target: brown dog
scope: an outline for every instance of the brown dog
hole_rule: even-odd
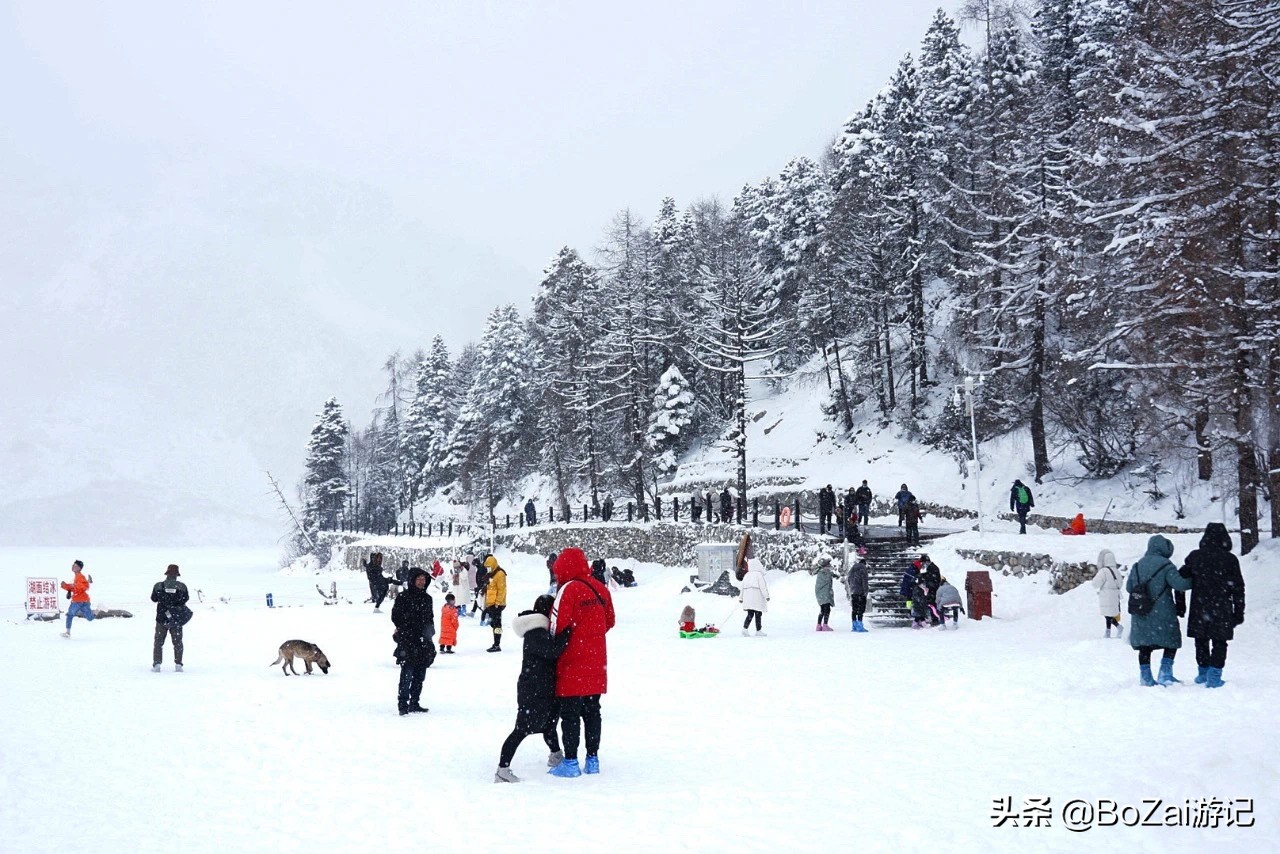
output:
[[[291,670],[294,675],[298,675],[293,663],[296,656],[303,659],[305,666],[305,673],[309,676],[312,672],[312,664],[315,663],[323,673],[327,674],[331,665],[327,657],[319,647],[314,644],[301,640],[289,640],[280,646],[277,660],[272,662],[270,666],[283,663],[282,671],[287,676]]]

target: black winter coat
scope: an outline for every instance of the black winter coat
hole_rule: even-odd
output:
[[[857,489],[855,495],[856,499],[859,504],[867,504],[871,503],[873,496],[872,492],[868,486],[862,486]]]
[[[732,495],[726,490],[721,493],[719,497],[722,521],[728,521],[732,515]]]
[[[371,585],[377,586],[382,585],[389,585],[389,580],[383,575],[383,566],[381,562],[373,563],[362,561],[362,566],[366,573],[367,578]]]
[[[527,610],[519,615],[512,626],[517,634],[523,634],[523,656],[521,672],[517,684],[517,697],[518,705],[517,726],[522,726],[532,732],[540,732],[550,725],[558,713],[558,703],[555,690],[558,659],[566,649],[572,632],[571,628],[554,637],[549,633],[549,622],[546,617]]]
[[[920,581],[927,591],[928,595],[928,600],[931,604],[935,601],[937,591],[941,586],[941,574],[939,569],[934,563],[929,563],[923,570],[921,574]]]
[[[170,619],[168,613],[170,609],[179,610],[189,601],[189,592],[185,584],[179,581],[175,581],[171,593],[167,579],[154,584],[150,600],[157,603],[156,623],[169,623]]]
[[[396,630],[393,637],[406,658],[411,659],[427,654],[434,659],[434,645],[431,639],[435,632],[432,596],[424,589],[420,590],[413,584],[413,578],[427,573],[419,569],[411,573],[410,584],[396,597],[391,617]]]
[[[1245,607],[1245,586],[1238,559],[1230,551],[1231,543],[1229,534],[1221,523],[1209,523],[1197,549],[1188,554],[1180,573],[1191,580],[1192,584],[1187,630],[1188,637],[1232,641],[1234,627],[1243,622]]]
[[[820,512],[825,513],[831,512],[834,504],[834,492],[823,488],[819,493]]]

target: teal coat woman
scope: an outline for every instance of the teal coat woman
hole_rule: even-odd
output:
[[[1130,644],[1133,649],[1150,648],[1175,649],[1182,647],[1182,635],[1178,617],[1178,609],[1173,592],[1190,590],[1191,581],[1181,575],[1170,559],[1173,553],[1173,544],[1162,535],[1154,535],[1149,539],[1146,553],[1135,565],[1128,578],[1126,589],[1130,593],[1140,585],[1145,585],[1154,601],[1151,611],[1145,615],[1131,615]]]

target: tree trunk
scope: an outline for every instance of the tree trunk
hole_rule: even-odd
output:
[[[1033,320],[1031,351],[1030,379],[1032,402],[1030,422],[1035,470],[1035,483],[1042,483],[1043,476],[1052,471],[1048,456],[1043,401],[1043,384],[1046,361],[1046,300],[1042,286],[1047,268],[1044,245],[1042,240],[1037,265],[1037,284],[1034,299],[1035,303]]]
[[[888,409],[896,409],[896,391],[894,386],[893,369],[893,359],[889,318],[889,311],[886,299],[882,299],[881,303],[885,353],[885,376],[888,398]]]
[[[737,388],[737,407],[736,420],[738,433],[736,440],[738,506],[741,507],[747,493],[747,450],[746,377],[745,362],[739,360],[738,369],[735,375],[735,381]],[[739,349],[740,353],[746,351]]]
[[[839,395],[842,417],[846,432],[853,432],[853,419],[847,385],[842,366],[838,341],[832,343],[834,353],[837,375],[839,379]]]
[[[1213,475],[1213,462],[1212,451],[1207,434],[1209,423],[1209,417],[1204,400],[1200,401],[1195,411],[1193,425],[1196,448],[1197,474],[1199,480],[1207,482],[1211,480]]]

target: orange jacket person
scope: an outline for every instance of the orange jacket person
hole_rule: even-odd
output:
[[[439,640],[440,652],[447,654],[454,653],[459,622],[459,613],[456,604],[456,598],[454,594],[450,593],[445,596],[446,602],[442,609],[441,618],[441,631]]]
[[[72,583],[62,582],[61,587],[71,593],[71,603],[66,616],[66,629],[61,636],[65,638],[69,638],[73,618],[78,615],[90,621],[95,618],[91,607],[89,589],[92,582],[83,572],[84,563],[80,560],[75,560],[72,566],[74,577]]]

